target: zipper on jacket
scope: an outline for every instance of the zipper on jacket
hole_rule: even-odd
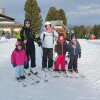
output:
[[[74,56],[75,54],[75,47],[74,49]]]
[[[62,56],[63,54],[63,44],[62,46]]]

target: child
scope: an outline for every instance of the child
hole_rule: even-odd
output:
[[[57,52],[58,56],[55,63],[55,67],[54,71],[60,71],[59,66],[61,63],[61,70],[64,72],[66,72],[65,63],[66,65],[65,58],[67,50],[67,46],[68,48],[67,43],[68,42],[66,42],[63,34],[60,34],[58,38],[57,45],[55,47],[55,51]]]
[[[71,40],[68,45],[68,50],[70,61],[68,67],[68,71],[72,73],[73,71],[77,73],[78,73],[77,65],[78,57],[81,58],[81,48],[79,43],[76,38],[75,34],[71,36]]]
[[[16,70],[15,68],[16,76],[17,81],[18,80],[25,79],[24,72],[24,65],[27,66],[27,57],[23,47],[23,44],[19,41],[16,43],[16,47],[11,56],[11,62],[14,68],[15,66]]]

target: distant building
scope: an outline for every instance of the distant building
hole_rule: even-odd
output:
[[[50,21],[52,25],[52,26],[54,29],[55,30],[59,33],[65,33],[65,37],[66,35],[66,33],[70,31],[69,30],[63,23],[63,21],[59,20],[55,21]]]
[[[17,32],[21,29],[22,25],[22,24],[15,21],[15,19],[6,15],[5,14],[5,9],[3,8],[1,9],[0,10],[0,30],[2,30],[6,32],[12,33],[13,32]]]
[[[5,8],[0,8],[0,14],[1,14],[5,15]]]

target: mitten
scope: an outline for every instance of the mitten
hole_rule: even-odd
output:
[[[12,65],[15,69],[16,66],[16,63],[14,62],[13,61]]]
[[[81,58],[81,51],[79,54],[79,58]]]
[[[40,42],[37,42],[39,47],[43,44],[39,41]]]
[[[68,53],[67,57],[70,58],[70,54]]]
[[[24,68],[27,69],[28,67],[28,61],[25,61],[24,64]]]

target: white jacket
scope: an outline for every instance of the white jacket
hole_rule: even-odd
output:
[[[54,42],[52,41],[56,39],[54,38],[58,38],[58,33],[55,31],[54,31],[50,33],[46,32],[42,32],[41,36],[40,36],[42,44],[42,47],[45,48],[53,48],[54,46]],[[44,41],[43,39],[44,33],[45,34]],[[53,35],[54,33],[54,37]]]

